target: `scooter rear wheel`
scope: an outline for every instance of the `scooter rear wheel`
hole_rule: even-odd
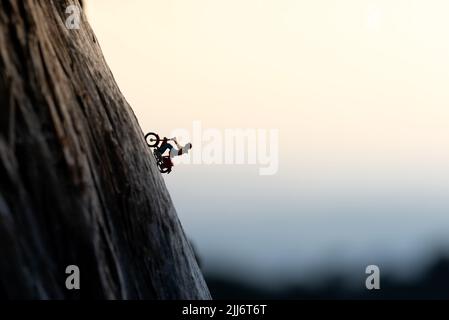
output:
[[[163,167],[159,167],[159,171],[162,173],[166,173],[172,170],[170,169],[172,168]]]

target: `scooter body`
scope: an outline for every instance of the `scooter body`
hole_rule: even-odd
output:
[[[150,148],[154,148],[153,153],[155,157],[158,167],[158,168],[161,173],[165,173],[169,174],[171,171],[173,166],[173,162],[172,162],[170,157],[168,156],[162,156],[158,150],[161,144],[161,143],[165,138],[164,139],[160,139],[159,135],[153,132],[150,132],[145,135],[145,139],[147,144]],[[167,139],[167,141],[171,141],[173,139]]]

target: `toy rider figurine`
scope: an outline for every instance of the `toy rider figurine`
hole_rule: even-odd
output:
[[[175,144],[178,149],[174,148],[169,142],[169,139],[165,138],[164,138],[161,145],[160,146],[156,151],[160,155],[162,160],[165,167],[170,168],[169,172],[170,172],[173,165],[171,158],[182,155],[183,154],[187,154],[192,147],[192,143],[188,143],[183,147],[181,147],[177,141],[176,138],[170,139],[170,141],[174,141]],[[169,156],[165,156],[164,158],[163,154],[168,150],[169,150]]]

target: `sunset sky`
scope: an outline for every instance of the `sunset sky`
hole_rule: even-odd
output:
[[[221,259],[244,271],[261,265],[256,273],[273,274],[282,270],[306,270],[325,263],[361,265],[378,261],[394,268],[407,261],[420,260],[436,242],[448,242],[449,226],[449,91],[449,2],[445,0],[314,0],[175,0],[159,1],[137,0],[87,0],[87,14],[118,84],[134,111],[144,131],[155,131],[167,136],[175,128],[191,129],[193,121],[199,120],[205,128],[272,128],[280,130],[280,165],[278,174],[270,177],[257,176],[257,169],[250,166],[220,166],[178,165],[166,180],[182,222],[205,258],[207,266],[220,265]]]

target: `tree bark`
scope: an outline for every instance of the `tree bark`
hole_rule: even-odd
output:
[[[0,8],[0,296],[13,299],[69,299],[73,298],[120,299],[209,299],[210,295],[193,253],[179,221],[168,191],[145,142],[136,117],[120,91],[102,55],[100,46],[83,14],[79,30],[70,30],[64,25],[67,18],[65,10],[69,4],[80,5],[76,0],[1,0]],[[80,270],[80,290],[67,290],[65,283],[68,276],[65,272],[68,265],[77,265]]]

